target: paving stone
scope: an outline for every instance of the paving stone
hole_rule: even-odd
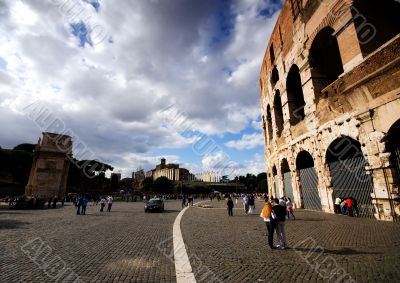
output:
[[[245,215],[242,209],[234,209],[234,217],[229,217],[225,208],[225,202],[212,201],[213,208],[190,208],[184,215],[182,221],[182,232],[192,266],[198,282],[351,282],[350,279],[360,282],[370,282],[386,280],[395,281],[400,281],[400,224],[369,219],[362,219],[303,210],[295,210],[296,220],[286,221],[286,231],[289,250],[272,250],[267,246],[266,227],[259,215],[263,203],[258,201],[255,215]],[[314,250],[318,245],[320,250]],[[210,273],[205,277],[204,272]]]

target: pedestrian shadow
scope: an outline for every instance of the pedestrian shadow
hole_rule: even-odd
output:
[[[26,225],[31,224],[30,222],[26,222],[15,220],[3,219],[1,220],[0,221],[0,229],[14,229],[23,228],[22,226]]]
[[[359,251],[349,248],[342,248],[338,250],[329,249],[323,248],[307,248],[297,247],[293,247],[292,250],[297,251],[312,253],[321,253],[339,255],[360,255],[364,254],[367,255],[371,255],[384,254],[381,252],[373,252],[363,251]]]

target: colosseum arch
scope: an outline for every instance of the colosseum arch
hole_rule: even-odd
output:
[[[274,89],[276,84],[279,80],[279,74],[276,66],[274,66],[273,70],[272,68],[271,77],[271,88]]]
[[[391,126],[385,138],[386,140],[386,151],[391,153],[389,158],[391,171],[391,172],[393,183],[399,190],[400,188],[400,119],[399,119]]]
[[[289,70],[286,82],[286,88],[287,94],[290,119],[290,125],[294,125],[303,120],[305,116],[304,107],[305,106],[304,95],[303,93],[301,79],[298,66],[294,64]]]
[[[316,170],[314,166],[314,159],[308,151],[302,150],[304,151],[299,152],[296,158],[296,169],[298,173],[300,180],[300,195],[302,202],[303,207],[307,209],[322,210],[321,199],[319,194],[318,185],[318,175]]]
[[[368,55],[395,36],[400,32],[400,26],[398,20],[400,7],[400,3],[397,1],[386,0],[380,1],[368,1],[354,0],[351,10],[357,33],[357,37],[360,44],[360,47],[364,57]]]
[[[347,136],[343,136],[334,140],[328,147],[326,155],[326,161],[332,178],[333,194],[333,202],[337,197],[344,198],[352,198],[354,205],[354,212],[355,216],[362,217],[374,218],[375,208],[372,202],[371,193],[373,193],[373,185],[371,176],[367,174],[365,168],[367,164],[361,150],[361,144],[356,140]]]
[[[267,117],[266,117],[268,137],[269,140],[272,140],[273,136],[272,119],[271,111],[270,106],[268,103],[267,108]]]
[[[281,98],[279,90],[276,90],[274,97],[274,104],[273,102],[274,110],[275,122],[277,130],[276,134],[279,136],[281,135],[283,129],[284,121],[282,105]]]
[[[312,42],[309,54],[309,63],[311,67],[312,79],[316,98],[320,95],[322,90],[331,83],[336,80],[343,71],[343,66],[337,40],[333,34],[334,30],[332,27],[328,26],[319,31]]]
[[[294,197],[292,184],[292,180],[291,171],[287,160],[286,158],[282,160],[281,165],[281,174],[283,177],[283,195],[284,195],[291,198],[292,203],[294,203]]]
[[[276,198],[280,196],[279,187],[279,178],[276,165],[274,165],[272,169],[273,177],[273,188],[270,193],[270,196],[274,196],[272,197]]]

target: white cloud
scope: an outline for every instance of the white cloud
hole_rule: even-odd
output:
[[[0,139],[1,146],[13,146],[21,142],[35,142],[42,132],[25,116],[22,109],[30,103],[37,100],[45,102],[50,111],[57,114],[99,157],[103,157],[116,167],[125,168],[132,166],[117,156],[128,153],[144,156],[152,151],[167,148],[182,148],[195,141],[196,137],[185,137],[162,126],[164,120],[158,111],[173,103],[186,114],[194,130],[207,134],[239,133],[259,116],[258,76],[268,35],[275,23],[277,12],[270,18],[258,16],[259,11],[268,5],[274,6],[273,1],[216,1],[212,0],[196,1],[177,0],[169,1],[118,1],[118,5],[110,1],[101,1],[97,13],[94,7],[79,0],[67,1],[84,11],[68,10],[57,4],[64,1],[2,0],[0,4],[0,41],[2,63],[0,73],[0,122],[10,128],[4,131]],[[89,37],[94,40],[94,27],[101,27],[107,37],[92,46],[79,47],[80,39],[72,34],[70,23],[84,22],[89,30]],[[220,19],[213,18],[221,11],[226,12],[230,27],[227,33],[221,32]],[[139,162],[147,163],[138,157]]]
[[[244,134],[240,140],[232,140],[225,143],[225,146],[241,150],[244,149],[250,149],[254,148],[258,146],[263,146],[264,142],[263,136],[261,132],[255,132],[257,133],[249,134]]]

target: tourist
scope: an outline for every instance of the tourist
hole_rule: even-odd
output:
[[[272,215],[274,228],[276,229],[277,237],[279,241],[279,248],[283,250],[286,249],[286,240],[284,223],[286,218],[286,208],[278,203],[280,202],[277,198],[275,199],[274,200],[274,204],[272,207]]]
[[[113,201],[113,200],[112,196],[108,196],[107,201],[108,206],[107,211],[110,212],[111,210],[112,205]]]
[[[56,195],[53,200],[53,208],[56,208],[56,206],[58,199]]]
[[[227,203],[228,215],[229,216],[233,216],[233,209],[234,205],[231,197],[229,195]]]
[[[81,215],[85,215],[86,211],[86,208],[89,201],[88,200],[84,195],[82,198],[82,206]]]
[[[353,203],[351,198],[349,197],[344,201],[346,202],[347,210],[347,215],[353,217]]]
[[[340,197],[338,195],[335,199],[334,206],[334,211],[336,214],[340,214],[341,210],[340,209],[340,205],[342,201]]]
[[[193,195],[190,195],[188,198],[188,205],[191,204],[189,205],[193,206]]]
[[[81,212],[82,201],[82,197],[80,196],[78,196],[76,201],[77,207],[77,214],[78,216]]]
[[[248,213],[251,214],[253,214],[255,210],[255,199],[253,194],[250,194],[248,201],[249,211]]]
[[[242,199],[243,204],[244,208],[245,214],[248,214],[249,208],[249,199],[247,195],[245,194]]]
[[[106,202],[106,199],[103,197],[101,197],[100,202],[100,212],[103,212]]]
[[[346,198],[343,198],[341,203],[340,206],[341,213],[342,215],[346,215],[347,211],[346,202]]]
[[[51,207],[52,199],[51,197],[48,201],[48,203],[47,208],[50,209]]]
[[[291,201],[291,198],[289,197],[287,197],[286,206],[287,216],[288,220],[290,219],[290,215],[292,215],[292,216],[295,221],[295,217],[293,211],[293,205]]]
[[[260,215],[260,217],[262,217],[266,225],[267,229],[268,244],[271,249],[275,249],[275,247],[273,245],[273,240],[274,230],[275,228],[273,224],[275,223],[271,222],[271,213],[272,209],[271,204],[268,200],[268,198],[265,198],[265,203]]]
[[[186,199],[185,195],[182,195],[182,202],[181,206],[182,208],[186,207]]]

